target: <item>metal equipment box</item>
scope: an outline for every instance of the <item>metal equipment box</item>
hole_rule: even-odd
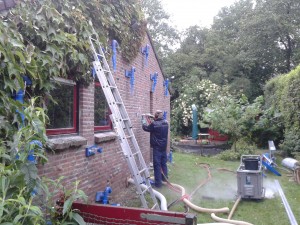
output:
[[[243,199],[263,199],[264,197],[263,176],[261,158],[259,155],[243,155],[241,158],[241,162],[239,167],[237,170],[237,181],[238,195]]]

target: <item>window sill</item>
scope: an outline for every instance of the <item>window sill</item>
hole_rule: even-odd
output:
[[[95,139],[95,143],[98,144],[104,142],[112,141],[116,139],[117,137],[116,133],[114,132],[105,132],[101,133],[97,133],[94,135]]]
[[[59,137],[49,138],[47,143],[49,147],[53,150],[60,150],[67,149],[71,147],[76,147],[84,145],[88,144],[87,143],[87,139],[83,137],[79,136],[69,136],[65,137]]]

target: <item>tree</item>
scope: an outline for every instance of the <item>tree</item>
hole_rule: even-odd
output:
[[[172,53],[176,44],[178,44],[179,38],[178,31],[173,27],[169,24],[170,16],[164,10],[160,0],[142,0],[142,9],[145,15],[147,22],[147,27],[151,37],[153,41],[154,46],[158,55],[159,59],[162,60],[171,53]]]
[[[269,65],[274,67],[274,73],[280,74],[288,72],[296,66],[300,62],[299,47],[299,43],[300,39],[299,34],[300,17],[298,13],[300,9],[300,5],[299,1],[293,0],[258,0],[251,18],[245,25],[243,30],[244,32],[244,36],[243,40],[249,43],[249,51],[260,61],[264,64]]]
[[[216,98],[212,103],[208,105],[209,110],[204,116],[204,120],[210,124],[211,128],[217,130],[222,133],[229,135],[230,138],[233,143],[233,147],[236,152],[236,144],[239,139],[243,138],[252,141],[252,130],[254,129],[257,119],[262,112],[263,96],[258,97],[251,105],[245,95],[243,95],[239,98],[232,96],[224,96],[220,98]]]
[[[244,27],[252,17],[254,8],[254,6],[251,0],[242,0],[229,7],[224,7],[214,19],[214,22],[210,31],[206,51],[206,56],[212,64],[215,69],[210,74],[210,79],[220,85],[228,85],[232,91],[240,93],[241,92],[247,95],[250,99],[254,99],[258,95],[262,94],[262,85],[265,81],[260,78],[266,75],[266,73],[262,74],[263,70],[259,70],[260,66],[258,61],[249,54],[248,42],[245,43],[244,36]],[[266,68],[264,71],[269,72]]]
[[[203,115],[205,107],[212,101],[216,98],[220,98],[222,92],[221,88],[208,80],[204,80],[200,81],[195,79],[193,83],[193,81],[187,84],[184,84],[183,92],[180,97],[173,101],[172,106],[172,112],[171,129],[173,133],[177,134],[190,135],[192,127],[191,128],[192,122],[192,106],[193,104],[197,107],[198,111],[197,110],[199,121],[203,120]]]
[[[184,90],[182,89],[186,86],[182,84],[188,84],[201,81],[203,79],[208,79],[207,71],[210,69],[208,63],[202,59],[202,55],[205,49],[206,37],[208,29],[202,29],[197,26],[193,26],[185,31],[185,39],[181,42],[181,46],[175,53],[171,54],[166,58],[165,63],[165,71],[168,77],[171,78],[172,83],[171,84],[172,89],[174,92],[172,98],[172,100],[177,98]]]

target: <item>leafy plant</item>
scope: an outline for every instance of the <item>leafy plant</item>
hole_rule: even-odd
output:
[[[85,223],[83,219],[77,212],[72,209],[72,205],[75,201],[80,200],[87,201],[87,197],[84,192],[78,189],[79,181],[74,182],[71,186],[73,188],[67,189],[63,183],[63,177],[61,177],[56,180],[51,180],[44,177],[44,184],[43,189],[46,198],[44,202],[42,199],[42,203],[47,202],[44,206],[46,209],[46,214],[48,218],[48,223],[50,220],[53,225],[76,224],[84,225]]]
[[[227,161],[231,161],[240,160],[241,156],[244,155],[253,155],[257,149],[257,147],[252,143],[248,141],[250,140],[246,140],[242,138],[236,142],[236,148],[235,150],[233,145],[231,149],[222,152],[216,156],[219,160],[220,159]]]
[[[124,58],[128,61],[132,60],[138,53],[145,34],[145,25],[138,1],[96,1],[67,0],[59,1],[54,0],[48,1],[44,0],[38,1],[25,0],[20,2],[6,14],[1,15],[0,31],[1,35],[0,42],[0,56],[1,60],[0,75],[1,90],[5,90],[6,94],[11,94],[20,88],[24,90],[24,84],[22,76],[26,74],[32,81],[30,88],[31,95],[39,96],[43,96],[48,93],[51,88],[50,79],[56,76],[72,79],[86,85],[92,81],[91,70],[92,55],[90,52],[89,36],[97,35],[110,54],[108,39],[117,39],[120,46],[120,51]]]
[[[46,116],[41,108],[35,107],[35,99],[32,99],[27,107],[24,108],[24,105],[19,102],[13,100],[9,101],[13,107],[18,110],[14,112],[15,116],[15,120],[14,124],[20,129],[16,130],[12,139],[1,140],[0,145],[0,173],[1,177],[0,192],[0,222],[10,224],[42,224],[44,220],[42,211],[34,204],[33,200],[39,189],[41,182],[38,176],[36,165],[37,159],[46,160],[42,145],[46,143],[46,138],[44,130],[44,124]],[[0,111],[4,109],[0,106]],[[5,120],[4,126],[7,122]]]
[[[181,135],[190,135],[192,128],[192,107],[191,109],[192,104],[196,104],[198,111],[198,115],[199,121],[201,120],[203,115],[204,109],[214,98],[219,98],[222,92],[220,87],[213,83],[208,80],[204,80],[200,81],[198,80],[194,80],[187,84],[184,84],[184,90],[181,96],[177,99],[172,102],[172,114],[171,129],[174,134]]]
[[[72,211],[71,207],[73,202],[79,199],[86,199],[86,195],[82,191],[78,189],[78,181],[69,190],[58,181],[52,181],[48,179],[41,180],[38,174],[37,163],[48,161],[44,154],[44,147],[46,144],[47,138],[45,134],[45,122],[47,117],[42,108],[36,107],[37,98],[33,98],[26,104],[11,99],[7,99],[11,106],[7,109],[14,109],[15,118],[14,125],[16,126],[15,133],[11,139],[1,140],[0,147],[0,224],[22,224],[26,225],[37,224],[46,224],[45,215],[50,209],[50,218],[54,224],[85,224],[82,218],[76,213]],[[64,194],[61,219],[59,220],[55,215],[53,206],[55,205],[54,199],[60,197],[55,193],[62,192]],[[6,130],[7,121],[4,116],[0,116],[2,122],[0,125],[0,130]],[[47,207],[43,207],[46,211],[39,209],[45,199],[48,204]],[[2,113],[7,105],[0,106],[0,110]],[[52,188],[49,192],[49,187]]]
[[[230,138],[233,143],[233,149],[237,152],[237,144],[238,140],[242,138],[248,140],[252,140],[252,132],[258,120],[262,110],[263,97],[258,97],[251,105],[248,101],[247,97],[243,95],[239,98],[226,96],[227,97],[217,98],[208,106],[211,110],[204,115],[205,119],[204,120],[209,122],[211,127],[216,130],[222,133],[228,134]]]
[[[267,83],[265,89],[266,106],[270,112],[270,116],[278,121],[279,127],[284,136],[284,139],[280,145],[281,148],[286,151],[287,155],[294,151],[299,151],[299,138],[300,124],[299,120],[300,104],[299,88],[300,82],[300,66],[289,73],[274,78]]]

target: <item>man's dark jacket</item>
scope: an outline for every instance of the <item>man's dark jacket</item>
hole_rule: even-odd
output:
[[[169,127],[167,122],[166,120],[162,118],[159,118],[155,120],[149,125],[143,125],[142,127],[144,131],[150,132],[150,142],[151,146],[155,149],[160,149],[158,150],[162,151],[166,150],[168,141],[168,131]]]

